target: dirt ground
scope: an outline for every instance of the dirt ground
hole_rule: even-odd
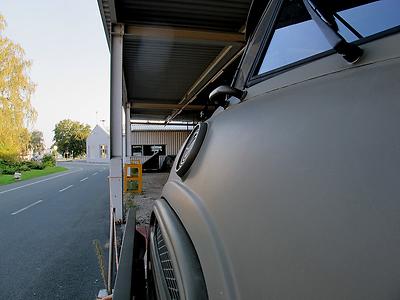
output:
[[[130,193],[124,195],[125,205],[128,208],[134,206],[136,207],[136,225],[144,225],[149,224],[151,214],[154,200],[160,197],[162,189],[168,178],[169,173],[143,173],[143,189],[142,194],[128,194]]]

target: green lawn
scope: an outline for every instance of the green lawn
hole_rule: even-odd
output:
[[[63,167],[57,166],[54,167],[46,167],[45,169],[41,170],[34,170],[23,172],[22,173],[22,177],[20,181],[51,174],[64,171],[68,169]],[[13,175],[0,175],[0,185],[4,185],[16,182]]]

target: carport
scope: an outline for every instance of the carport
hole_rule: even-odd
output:
[[[122,199],[122,162],[127,159],[123,157],[123,141],[123,128],[125,123],[125,131],[130,133],[130,124],[135,120],[163,121],[163,124],[180,121],[198,122],[202,118],[210,116],[214,108],[208,101],[208,93],[217,86],[231,81],[244,47],[244,34],[246,19],[250,4],[250,0],[121,0],[97,0],[111,56],[110,107],[110,137],[111,141],[110,196],[111,208],[115,208],[116,219],[123,220]],[[125,134],[126,150],[131,148],[130,134]]]

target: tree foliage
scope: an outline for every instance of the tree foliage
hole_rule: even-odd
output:
[[[62,154],[68,153],[74,157],[74,158],[83,154],[86,153],[86,140],[92,130],[88,124],[83,124],[77,121],[67,120],[63,120],[56,124],[54,131],[54,141],[58,148],[58,151]]]
[[[31,104],[31,97],[35,89],[35,85],[31,80],[28,73],[31,66],[31,62],[25,58],[25,53],[21,46],[13,42],[3,35],[6,24],[5,19],[0,14],[0,158],[14,160],[25,154],[28,148],[30,139],[27,127],[28,127],[36,120],[36,112]]]
[[[30,133],[30,142],[29,147],[33,152],[35,154],[41,154],[45,149],[43,134],[41,131],[35,130]]]

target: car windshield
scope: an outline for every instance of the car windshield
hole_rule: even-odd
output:
[[[280,12],[275,24],[275,28],[266,48],[263,60],[258,69],[258,75],[298,62],[331,49],[332,47],[322,33],[315,22],[311,18],[302,0],[288,0],[283,3]],[[333,2],[328,5],[322,2],[321,6],[332,16],[333,20],[338,25],[338,32],[346,41],[350,42],[367,37],[400,25],[400,1],[393,0],[367,1],[353,0],[355,1],[337,1]]]

